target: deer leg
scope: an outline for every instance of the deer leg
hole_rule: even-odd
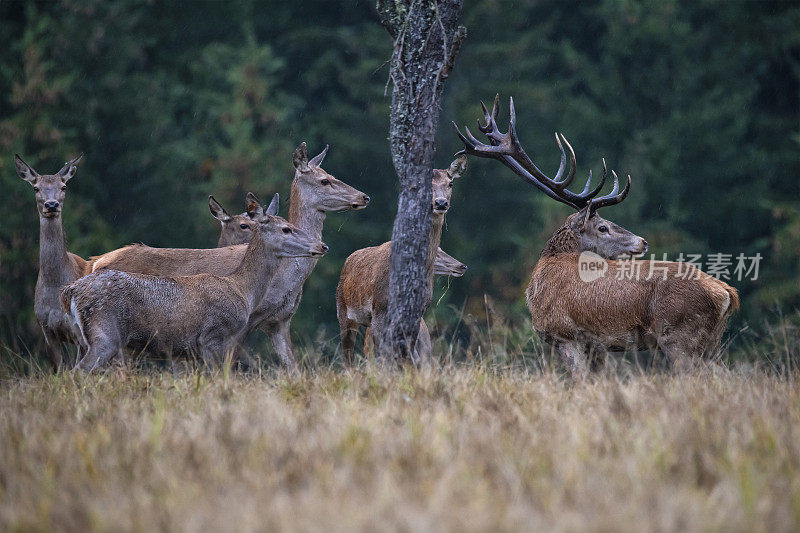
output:
[[[592,372],[600,372],[605,366],[608,354],[608,353],[604,346],[592,343],[587,343],[585,352]]]
[[[118,354],[121,348],[121,342],[117,333],[99,330],[90,332],[88,340],[89,345],[85,355],[77,363],[75,369],[86,372],[90,372],[104,365],[111,359]]]
[[[581,380],[586,378],[588,371],[584,344],[572,341],[557,341],[554,346],[560,357],[563,363],[567,368],[569,374],[572,379]]]
[[[420,328],[414,351],[414,362],[418,365],[426,365],[431,362],[432,348],[432,343],[430,333],[424,319],[420,319]]]
[[[387,317],[385,313],[373,314],[370,326],[374,357],[377,358],[382,356],[383,340],[386,329]]]
[[[298,370],[298,366],[293,354],[293,350],[290,335],[290,320],[286,320],[278,323],[274,326],[270,328],[269,337],[276,352],[287,370],[295,374]]]
[[[350,365],[354,364],[355,352],[355,346],[358,328],[358,324],[353,321],[344,318],[344,321],[340,320],[340,336],[345,364]],[[366,355],[367,350],[366,333],[364,351]]]
[[[60,341],[48,332],[46,328],[42,327],[42,330],[45,341],[45,349],[48,361],[52,370],[56,372],[62,368],[63,360],[63,350]]]

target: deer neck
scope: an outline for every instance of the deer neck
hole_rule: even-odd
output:
[[[545,257],[566,253],[580,253],[580,244],[577,236],[573,230],[568,225],[564,225],[558,230],[554,234],[547,243],[540,256]]]
[[[268,249],[260,232],[258,230],[248,245],[244,256],[239,266],[228,278],[239,287],[246,299],[251,312],[261,300],[278,266],[280,260],[274,252]]]
[[[445,215],[432,215],[430,235],[428,252],[426,260],[426,272],[429,285],[432,287],[434,272],[434,266],[437,253],[440,244],[443,228]]]
[[[296,179],[292,183],[290,194],[290,205],[288,217],[288,221],[311,235],[321,240],[323,227],[326,216],[326,213],[314,207],[302,193],[302,189],[298,185]]]
[[[69,257],[66,247],[61,215],[52,218],[40,217],[40,279],[47,285],[59,285],[69,278]]]

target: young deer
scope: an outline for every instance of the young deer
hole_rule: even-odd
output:
[[[510,121],[508,133],[499,133],[496,122],[499,100],[496,96],[491,114],[482,103],[486,124],[478,127],[489,138],[490,146],[477,141],[467,128],[465,136],[456,128],[468,154],[497,159],[552,198],[577,210],[553,236],[546,245],[534,269],[526,294],[534,328],[545,341],[553,345],[573,376],[584,376],[587,370],[587,356],[605,361],[606,351],[623,351],[630,348],[647,349],[661,348],[673,364],[681,364],[693,355],[714,356],[728,318],[739,306],[738,292],[727,284],[683,263],[660,261],[636,261],[640,275],[618,276],[625,269],[615,258],[641,254],[646,251],[647,241],[596,214],[599,208],[616,204],[624,200],[630,188],[630,175],[624,189],[619,192],[619,180],[613,170],[614,186],[608,195],[597,197],[606,179],[605,162],[603,176],[599,185],[590,191],[591,173],[582,193],[567,190],[575,175],[575,153],[563,135],[555,137],[561,152],[561,164],[554,178],[550,178],[540,171],[521,147],[515,130],[516,117],[512,98],[510,105]],[[579,268],[587,259],[600,268],[597,276],[581,277]],[[565,178],[566,160],[563,144],[569,149],[570,169]]]
[[[434,266],[434,271],[435,275],[441,275],[453,277],[462,277],[467,269],[467,265],[459,261],[448,254],[440,248],[438,248]],[[421,360],[426,360],[430,357],[432,345],[429,329],[423,318],[420,322],[420,330],[415,347],[419,355]],[[371,331],[368,326],[364,334],[364,354],[372,353]]]
[[[345,361],[349,364],[353,362],[356,336],[359,326],[370,327],[373,344],[379,353],[386,326],[388,306],[391,241],[378,246],[361,249],[354,252],[348,257],[342,269],[336,295],[337,303],[337,315],[340,326],[341,340]],[[439,247],[445,215],[449,209],[453,183],[466,171],[466,156],[460,156],[445,170],[434,169],[432,179],[433,194],[432,207],[433,214],[430,235],[429,248],[426,260],[428,301],[426,308],[430,303],[433,291],[434,264]],[[418,337],[415,353],[415,360],[422,360],[425,356]]]
[[[90,274],[68,285],[62,292],[61,303],[80,329],[87,352],[76,368],[90,371],[103,365],[123,348],[148,351],[152,353],[197,352],[206,363],[218,362],[220,357],[231,355],[246,334],[248,319],[259,303],[282,257],[321,257],[328,249],[321,241],[277,216],[278,194],[266,210],[260,206],[254,217],[257,223],[256,232],[236,270],[228,276],[205,274],[176,277],[162,277],[108,270]]]
[[[78,344],[79,332],[75,330],[63,312],[59,303],[59,295],[62,288],[82,275],[86,266],[86,261],[80,257],[67,251],[61,214],[66,192],[66,184],[75,174],[82,155],[66,163],[55,175],[40,175],[21,159],[19,155],[15,155],[15,164],[18,175],[32,185],[35,193],[40,225],[40,244],[39,273],[35,290],[34,303],[35,315],[43,331],[49,361],[56,369],[62,366],[62,342]]]
[[[233,245],[249,243],[256,228],[257,223],[249,216],[247,212],[237,215],[230,216],[227,212],[216,200],[213,196],[209,196],[209,206],[211,213],[221,224],[221,231],[217,246],[219,248]]]
[[[309,161],[307,155],[306,143],[302,143],[294,152],[295,175],[291,186],[289,221],[310,235],[321,240],[324,221],[328,211],[336,211],[362,209],[370,202],[368,196],[329,174],[320,166],[328,148]],[[168,276],[208,273],[223,275],[231,273],[241,260],[247,245],[238,245],[213,249],[161,249],[135,245],[125,247],[92,259],[92,270],[111,269]],[[299,305],[304,282],[312,272],[319,257],[302,257],[282,260],[259,305],[251,316],[248,331],[261,327],[269,336],[282,362],[290,369],[296,368],[290,336],[290,323]],[[248,207],[248,216],[252,210]]]

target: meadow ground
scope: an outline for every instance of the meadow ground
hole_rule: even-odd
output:
[[[0,383],[0,530],[401,530],[598,530],[667,531],[718,530],[791,531],[800,525],[800,373],[777,374],[746,366],[709,368],[688,374],[609,372],[574,386],[553,371],[511,369],[483,364],[451,364],[437,370],[392,370],[368,365],[349,370],[323,368],[292,377],[279,373],[251,376],[226,372],[134,372],[117,368],[98,375],[62,375],[3,379]]]

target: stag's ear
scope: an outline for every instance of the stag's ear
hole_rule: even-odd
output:
[[[590,205],[580,210],[577,214],[572,220],[570,224],[571,229],[575,231],[581,231],[585,228],[594,212],[591,208],[591,205]]]
[[[79,156],[69,161],[59,170],[58,175],[65,183],[74,176],[77,170],[77,165],[81,160],[84,154],[80,154]]]
[[[265,212],[265,214],[273,216],[277,216],[279,208],[279,194],[276,192]]]
[[[39,177],[38,173],[31,167],[21,159],[19,155],[15,154],[15,164],[16,170],[20,178],[24,179],[33,185],[35,184]]]
[[[303,172],[307,172],[309,168],[307,150],[307,146],[305,142],[303,142],[295,149],[293,156],[293,161],[295,168]]]
[[[329,145],[326,144],[326,146],[323,151],[312,159],[308,164],[309,167],[319,167],[324,159],[329,148]]]
[[[212,195],[209,195],[209,207],[212,215],[221,222],[229,222],[231,219],[230,215],[227,212],[215,199]]]
[[[453,161],[447,171],[447,173],[451,179],[455,179],[461,177],[466,170],[467,166],[467,156],[463,154]]]
[[[246,212],[248,216],[252,219],[260,218],[263,214],[263,208],[257,196],[253,192],[248,192],[246,198]]]

